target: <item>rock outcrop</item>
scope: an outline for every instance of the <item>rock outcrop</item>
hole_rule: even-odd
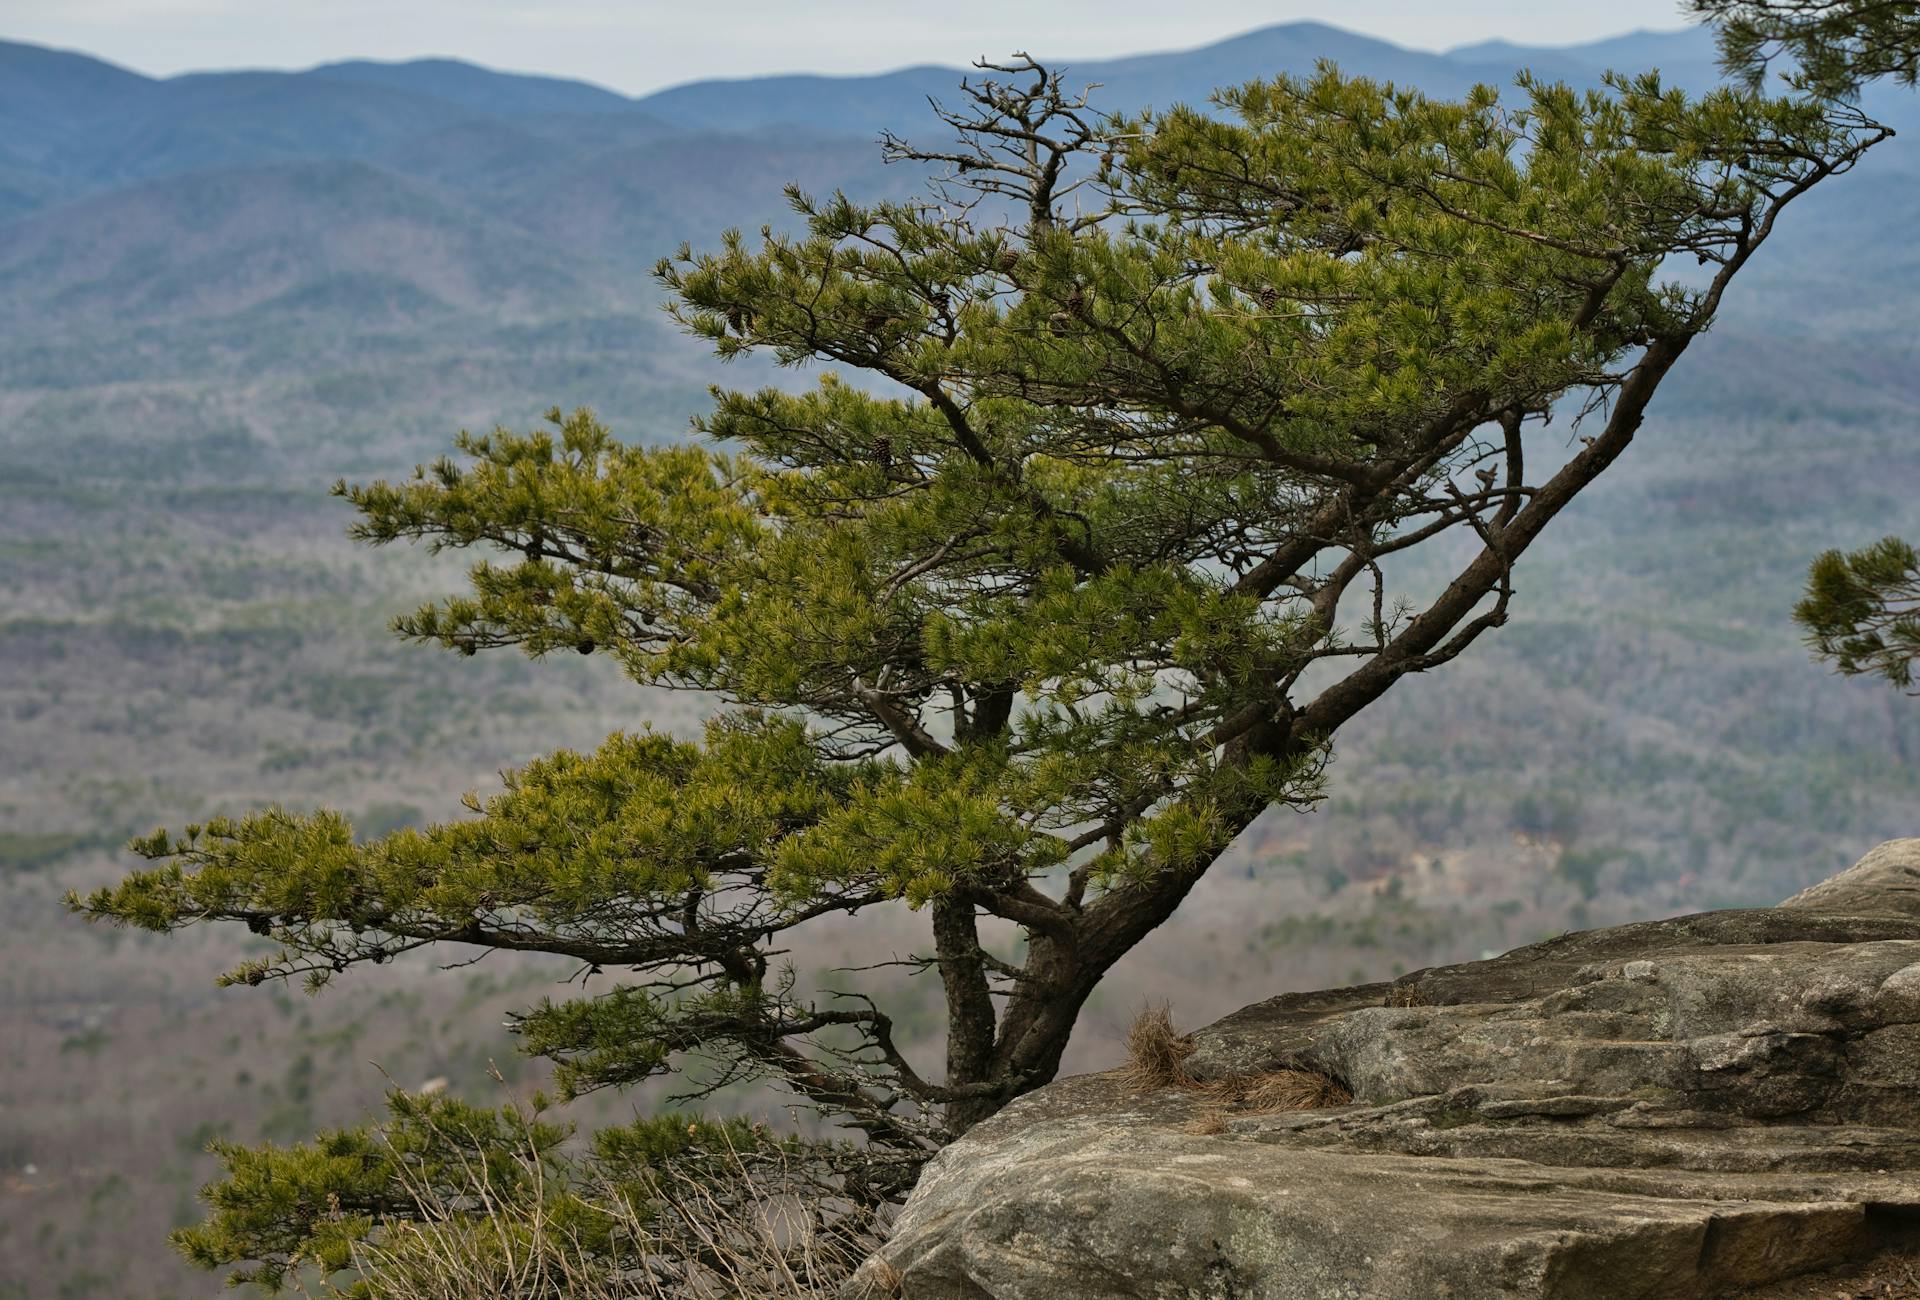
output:
[[[1308,1070],[1351,1089],[1352,1104],[1276,1113],[1220,1097],[1258,1096],[1258,1090],[1185,1085],[1142,1094],[1116,1073],[1063,1080],[1017,1102],[932,1161],[885,1248],[849,1291],[915,1300],[1470,1300],[1658,1300],[1725,1295],[1913,1242],[1920,1233],[1920,838],[1886,843],[1850,870],[1774,908],[1710,913],[1565,936],[1491,960],[1419,972],[1394,983],[1280,997],[1251,1006],[1196,1034],[1186,1070],[1202,1083]]]

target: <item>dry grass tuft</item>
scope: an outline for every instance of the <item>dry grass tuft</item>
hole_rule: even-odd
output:
[[[1266,1113],[1318,1109],[1350,1104],[1352,1093],[1336,1080],[1312,1071],[1288,1068],[1226,1081],[1235,1088],[1235,1100],[1254,1113]]]
[[[556,1186],[531,1138],[513,1157],[522,1177],[502,1181],[482,1160],[462,1161],[456,1196],[451,1200],[402,1167],[401,1184],[415,1202],[415,1217],[391,1223],[353,1250],[354,1287],[344,1291],[327,1284],[308,1300],[345,1300],[352,1295],[388,1300],[764,1300],[834,1300],[886,1238],[882,1214],[842,1197],[809,1169],[788,1163],[784,1154],[724,1149],[700,1175],[672,1167],[656,1170],[644,1189],[606,1184]],[[862,1276],[867,1300],[895,1300],[902,1280],[897,1270],[881,1265]]]
[[[1162,1005],[1145,1007],[1131,1025],[1127,1037],[1127,1060],[1121,1071],[1129,1085],[1139,1091],[1155,1091],[1171,1088],[1192,1088],[1196,1082],[1187,1071],[1185,1061],[1194,1051],[1196,1046],[1191,1036],[1179,1034],[1174,1028],[1169,1007]]]
[[[1224,1107],[1214,1106],[1203,1111],[1183,1127],[1183,1131],[1190,1134],[1205,1136],[1217,1135],[1228,1131],[1227,1111]]]
[[[842,1294],[843,1300],[898,1300],[902,1293],[905,1278],[889,1261],[876,1257],[867,1262]]]
[[[1127,1039],[1127,1062],[1117,1071],[1131,1088],[1145,1092],[1177,1088],[1207,1096],[1213,1104],[1185,1126],[1188,1132],[1206,1135],[1226,1132],[1229,1111],[1239,1109],[1255,1114],[1328,1108],[1351,1103],[1352,1093],[1336,1079],[1308,1069],[1287,1068],[1209,1080],[1196,1079],[1185,1064],[1197,1047],[1192,1037],[1176,1032],[1168,1006],[1146,1007],[1131,1025]]]
[[[595,1201],[592,1208],[609,1217],[626,1247],[615,1260],[584,1243],[555,1220],[552,1202],[508,1203],[492,1199],[481,1174],[473,1181],[477,1214],[452,1216],[428,1210],[421,1221],[393,1224],[381,1240],[360,1246],[353,1261],[361,1283],[380,1300],[699,1300],[836,1300],[883,1235],[881,1225],[853,1210],[836,1222],[790,1193],[739,1202],[691,1179],[670,1182],[656,1207],[641,1207],[613,1193]],[[900,1293],[898,1272],[883,1269],[868,1278],[864,1300],[891,1300]],[[742,1166],[741,1179],[759,1177]]]

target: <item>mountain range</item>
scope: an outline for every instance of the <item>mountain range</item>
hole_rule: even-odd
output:
[[[76,53],[0,41],[0,327],[0,383],[38,382],[86,353],[138,354],[103,337],[158,322],[203,322],[267,311],[280,338],[286,320],[328,317],[348,332],[449,319],[527,321],[646,312],[656,298],[646,271],[683,241],[710,241],[727,225],[783,221],[783,183],[889,199],[918,191],[920,177],[881,163],[877,134],[938,131],[926,101],[953,97],[966,68],[921,66],[867,77],[794,76],[701,81],[633,99],[582,82],[498,72],[451,60],[337,62],[298,72],[231,71],[152,78]],[[1436,55],[1316,24],[1274,26],[1194,50],[1064,64],[1070,82],[1095,85],[1094,106],[1115,111],[1204,101],[1216,88],[1332,60],[1345,70],[1452,95],[1477,82],[1507,83],[1522,66],[1552,78],[1592,84],[1604,70],[1659,68],[1674,83],[1698,88],[1716,79],[1713,44],[1705,30],[1646,32],[1560,49],[1487,42]]]
[[[801,130],[871,139],[882,128],[905,131],[923,123],[927,99],[951,97],[964,69],[926,65],[871,76],[788,76],[694,82],[635,99],[577,81],[497,72],[449,59],[338,62],[299,72],[207,72],[155,79],[76,53],[0,41],[0,154],[9,175],[9,203],[16,212],[105,187],[186,171],[323,157],[399,160],[424,141],[437,141],[471,162],[490,144],[500,155],[519,155],[535,142],[572,151],[628,148],[672,134]],[[1313,22],[1270,27],[1190,51],[1060,64],[1074,83],[1099,85],[1098,106],[1114,110],[1202,101],[1213,89],[1259,75],[1304,71],[1329,58],[1346,70],[1450,95],[1477,81],[1506,82],[1521,65],[1550,77],[1584,82],[1610,66],[1633,71],[1656,65],[1678,84],[1698,85],[1714,77],[1713,44],[1703,31],[1649,32],[1568,48],[1528,48],[1494,41],[1441,54],[1417,52]]]
[[[249,309],[342,275],[393,286],[375,297],[404,312],[435,302],[505,311],[606,306],[649,289],[640,273],[665,251],[736,221],[779,218],[778,187],[787,180],[887,197],[916,188],[919,178],[883,169],[874,140],[882,128],[912,134],[933,125],[926,100],[952,97],[966,69],[922,66],[873,76],[700,81],[633,100],[584,83],[496,72],[451,60],[334,63],[299,72],[210,72],[155,79],[80,54],[0,42],[0,318],[88,324],[105,312],[138,320],[173,311],[192,317]],[[1642,34],[1563,50],[1481,44],[1448,54],[1419,53],[1319,24],[1271,27],[1196,50],[1065,65],[1071,81],[1096,84],[1095,106],[1115,110],[1202,101],[1217,87],[1333,59],[1347,70],[1452,94],[1477,81],[1505,82],[1522,64],[1554,77],[1591,82],[1605,66],[1659,66],[1684,85],[1713,79],[1712,44],[1698,31]],[[221,248],[216,266],[194,250]]]

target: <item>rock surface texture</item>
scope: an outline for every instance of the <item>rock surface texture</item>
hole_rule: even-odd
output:
[[[1249,1007],[1196,1034],[1188,1071],[1201,1080],[1253,1078],[1278,1069],[1311,1069],[1351,1088],[1353,1104],[1315,1111],[1263,1112],[1195,1086],[1141,1094],[1116,1074],[1065,1079],[1020,1100],[933,1160],[886,1246],[847,1293],[919,1300],[1641,1300],[1725,1296],[1898,1247],[1920,1238],[1920,838],[1886,843],[1848,871],[1774,908],[1710,913],[1565,936],[1486,961],[1424,971],[1390,984],[1278,997]]]

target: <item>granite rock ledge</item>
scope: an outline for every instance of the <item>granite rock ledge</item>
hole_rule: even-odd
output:
[[[1920,1241],[1920,837],[1884,843],[1851,869],[1772,908],[1715,912],[1564,936],[1490,959],[1336,991],[1286,995],[1250,1006],[1199,1032],[1188,1068],[1202,1080],[1306,1068],[1350,1087],[1352,1105],[1282,1114],[1220,1108],[1195,1088],[1140,1094],[1111,1073],[1062,1080],[1020,1100],[930,1163],[888,1243],[845,1294],[935,1300],[1649,1300],[1722,1296]]]

